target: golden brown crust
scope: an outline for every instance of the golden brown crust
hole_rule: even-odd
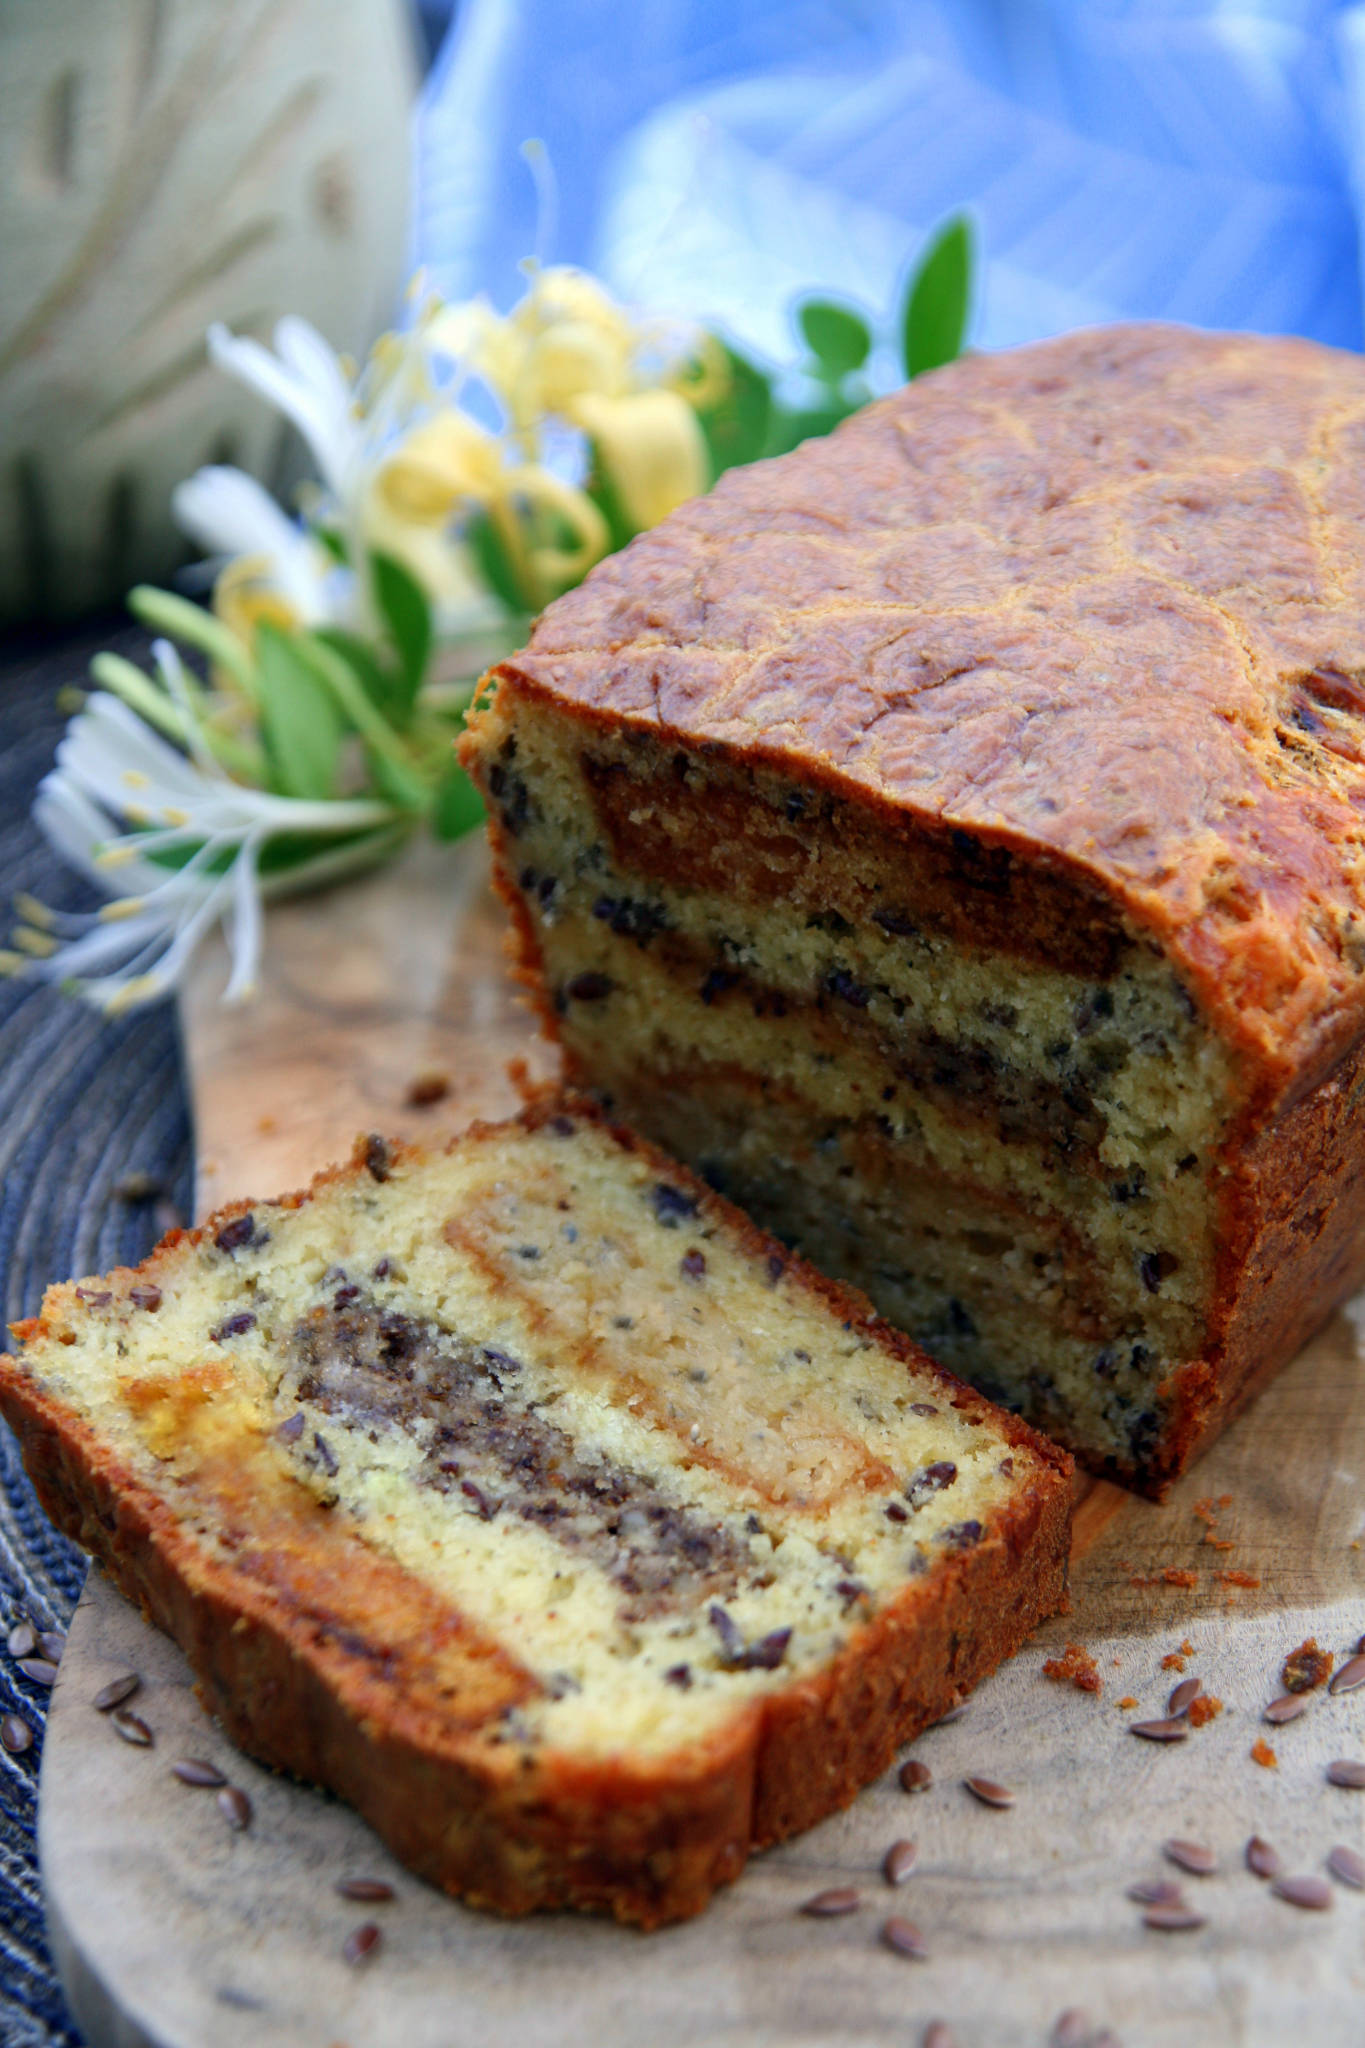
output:
[[[850,1635],[845,1649],[825,1671],[744,1705],[710,1738],[656,1764],[600,1763],[498,1741],[498,1712],[524,1698],[534,1679],[397,1565],[380,1564],[404,1629],[470,1660],[473,1676],[432,1667],[454,1690],[444,1705],[417,1672],[413,1698],[396,1685],[381,1642],[356,1633],[346,1604],[361,1545],[331,1513],[286,1494],[269,1501],[270,1569],[246,1570],[232,1548],[200,1541],[68,1406],[38,1384],[20,1358],[0,1357],[0,1411],[14,1429],[44,1508],[186,1652],[207,1705],[239,1745],[273,1766],[341,1793],[416,1872],[473,1903],[510,1914],[557,1906],[604,1912],[648,1928],[693,1915],[741,1871],[748,1854],[848,1803],[904,1743],[939,1716],[1065,1601],[1071,1461],[1016,1418],[996,1415],[984,1400],[936,1367],[941,1390],[959,1408],[988,1415],[1009,1443],[1036,1454],[1035,1476],[989,1524],[976,1548],[950,1556]],[[789,1279],[899,1358],[929,1369],[917,1346],[876,1319],[864,1298],[817,1275],[687,1173],[627,1130],[611,1126],[619,1142],[649,1159],[741,1235],[747,1254],[782,1258]],[[271,1484],[266,1464],[241,1458],[209,1488],[220,1527],[232,1531],[234,1485],[245,1521]],[[58,1335],[68,1288],[50,1289],[42,1316],[15,1329],[25,1346]],[[533,1128],[565,1113],[605,1121],[588,1103],[541,1094],[522,1117]],[[137,1272],[156,1280],[185,1234],[174,1232]],[[329,1169],[312,1188],[367,1170],[364,1140],[351,1166]],[[196,1239],[253,1205],[236,1202],[199,1226]],[[478,1694],[479,1717],[458,1711],[465,1687]],[[498,1127],[479,1124],[460,1143],[490,1139]],[[311,1190],[285,1198],[291,1208],[311,1199]]]
[[[1123,922],[1162,943],[1221,1034],[1243,1054],[1249,1092],[1268,1102],[1316,1081],[1360,1034],[1365,1016],[1365,868],[1358,819],[1365,788],[1365,362],[1312,343],[1136,326],[1085,332],[1027,349],[966,359],[916,383],[782,460],[738,470],[598,569],[543,617],[526,651],[493,673],[602,726],[636,725],[856,797],[889,829],[908,819],[925,835],[962,831],[1112,904]]]

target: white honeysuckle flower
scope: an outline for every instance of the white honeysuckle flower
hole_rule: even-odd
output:
[[[121,892],[95,913],[57,913],[25,896],[17,906],[23,920],[5,969],[62,984],[111,1013],[166,995],[175,988],[203,938],[220,922],[228,924],[232,968],[224,999],[242,1001],[254,987],[262,936],[261,899],[368,864],[395,845],[409,827],[392,806],[374,799],[311,801],[282,797],[234,782],[206,751],[190,759],[160,738],[117,697],[97,691],[71,723],[34,803],[34,819],[61,857],[103,889]],[[318,854],[263,881],[258,867],[262,851],[276,834],[321,841]],[[164,642],[155,651],[163,671],[178,659]]]
[[[211,464],[174,488],[171,511],[181,529],[213,558],[223,558],[229,566],[241,563],[279,594],[294,622],[306,625],[341,621],[349,612],[351,580],[308,530],[293,522],[258,481],[232,466]]]
[[[251,337],[234,336],[219,322],[208,329],[208,351],[213,364],[257,391],[295,424],[308,446],[324,482],[341,501],[347,498],[362,451],[363,439],[352,386],[335,351],[308,322],[292,315],[280,321],[275,329],[276,356]]]

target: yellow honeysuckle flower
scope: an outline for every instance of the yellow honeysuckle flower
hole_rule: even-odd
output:
[[[379,503],[390,520],[425,525],[444,525],[458,506],[470,498],[485,502],[498,490],[505,468],[498,439],[465,414],[449,408],[410,431],[375,471],[368,490],[371,504]]]
[[[507,473],[506,488],[490,505],[489,511],[501,541],[533,606],[537,609],[580,580],[610,549],[610,533],[601,511],[585,493],[538,465],[528,464]],[[549,540],[536,538],[548,526],[556,538]]]
[[[705,490],[709,475],[705,444],[694,412],[684,399],[671,390],[658,389],[611,397],[588,392],[575,400],[569,415],[591,439],[597,460],[628,524],[638,533],[653,526],[685,500]]]
[[[290,631],[301,623],[299,614],[280,589],[270,557],[261,555],[242,555],[228,561],[214,582],[212,608],[218,619],[249,646],[254,638],[255,626],[264,621]]]

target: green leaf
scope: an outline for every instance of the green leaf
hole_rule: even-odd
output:
[[[825,406],[796,410],[781,409],[775,414],[768,440],[767,453],[774,455],[787,453],[805,441],[826,435],[853,411],[858,410],[857,406],[836,401]]]
[[[619,495],[601,459],[596,442],[590,442],[592,466],[585,488],[587,494],[601,512],[607,524],[609,536],[609,551],[614,552],[624,547],[635,535],[636,531],[627,518],[621,504]]]
[[[437,840],[450,841],[460,838],[483,822],[484,814],[483,804],[476,787],[460,765],[455,762],[437,787],[431,818],[431,828]]]
[[[313,629],[313,637],[334,651],[348,664],[373,704],[386,719],[405,725],[411,709],[404,677],[381,663],[372,644],[357,634],[341,627],[324,626]]]
[[[323,524],[316,524],[309,527],[313,535],[339,565],[349,566],[350,558],[349,547],[344,533],[340,528]]]
[[[528,615],[536,609],[524,590],[493,519],[486,511],[479,511],[470,518],[464,529],[464,537],[482,579],[495,596],[515,615]]]
[[[261,720],[270,786],[277,794],[316,800],[333,795],[344,727],[333,696],[284,631],[264,621],[256,629],[257,660],[261,686]]]
[[[401,809],[420,815],[428,810],[431,798],[431,790],[414,769],[403,761],[368,743],[364,751],[374,785],[379,794]]]
[[[729,468],[758,459],[766,452],[773,407],[771,380],[758,366],[724,342],[720,343],[729,371],[729,388],[715,407],[698,411],[698,419],[711,459],[713,480]]]
[[[430,653],[433,635],[430,605],[422,586],[404,565],[391,556],[377,551],[370,554],[370,565],[376,599],[396,653],[405,696],[405,711],[410,711],[418,693]]]
[[[871,350],[872,338],[866,322],[854,311],[833,301],[811,298],[798,303],[796,317],[802,334],[819,367],[821,378],[836,383],[863,366]]]
[[[917,266],[908,285],[902,317],[903,359],[908,379],[954,360],[962,351],[970,306],[974,257],[972,230],[967,216],[960,214],[951,217],[938,231]]]

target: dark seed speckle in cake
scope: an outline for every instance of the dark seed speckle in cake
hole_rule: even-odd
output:
[[[210,1339],[217,1344],[245,1334],[255,1327],[257,1319],[253,1311],[243,1310],[234,1313],[210,1331]]]
[[[363,1161],[372,1178],[378,1183],[384,1183],[390,1178],[392,1167],[392,1155],[389,1146],[383,1137],[376,1133],[371,1133],[364,1140]]]
[[[154,1743],[153,1732],[147,1723],[130,1710],[118,1709],[112,1713],[111,1722],[117,1734],[126,1742],[134,1746],[151,1747]]]
[[[665,1228],[677,1228],[682,1221],[693,1219],[698,1215],[698,1201],[683,1190],[667,1182],[658,1182],[652,1188],[650,1198],[656,1220]]]
[[[907,1919],[894,1915],[885,1921],[881,1930],[881,1939],[884,1945],[897,1954],[910,1959],[923,1960],[928,1958],[929,1949],[918,1927]]]
[[[799,1910],[804,1915],[811,1917],[841,1917],[852,1913],[857,1910],[860,1903],[860,1896],[857,1890],[851,1887],[834,1887],[821,1891],[804,1901]]]
[[[23,1754],[33,1746],[34,1734],[29,1724],[16,1714],[10,1713],[0,1718],[0,1743],[7,1752],[14,1755]]]
[[[928,1766],[917,1759],[910,1759],[901,1766],[898,1775],[898,1780],[902,1790],[908,1793],[920,1792],[928,1789],[932,1782],[932,1775]]]
[[[1356,1889],[1365,1889],[1365,1858],[1346,1845],[1338,1845],[1332,1849],[1327,1858],[1327,1868],[1338,1881]]]
[[[680,1273],[686,1278],[699,1281],[705,1276],[707,1268],[705,1255],[699,1248],[692,1248],[685,1253],[680,1261]]]
[[[341,1897],[356,1902],[380,1903],[392,1900],[395,1895],[393,1886],[385,1881],[366,1877],[342,1879],[334,1887]]]
[[[134,1285],[129,1291],[129,1300],[133,1306],[146,1313],[155,1313],[160,1309],[163,1299],[162,1290],[155,1284]]]
[[[226,1223],[216,1235],[214,1241],[219,1250],[230,1255],[264,1240],[257,1240],[255,1215],[252,1211],[247,1211]]]
[[[1365,1762],[1352,1759],[1335,1760],[1327,1766],[1326,1781],[1335,1786],[1346,1789],[1365,1789]]]
[[[1179,1838],[1172,1838],[1163,1843],[1163,1853],[1167,1859],[1191,1874],[1205,1876],[1213,1875],[1218,1869],[1218,1860],[1215,1852],[1206,1845]]]
[[[1259,1836],[1253,1836],[1248,1841],[1245,1852],[1246,1867],[1255,1875],[1264,1879],[1270,1879],[1279,1874],[1283,1867],[1281,1858],[1271,1845]]]
[[[138,1674],[130,1672],[115,1678],[104,1685],[94,1696],[92,1704],[100,1713],[107,1713],[121,1705],[138,1691],[141,1685],[141,1680]]]
[[[1288,1903],[1305,1910],[1321,1911],[1329,1909],[1333,1902],[1333,1893],[1326,1880],[1315,1875],[1279,1876],[1272,1880],[1270,1888],[1274,1895]]]
[[[179,1781],[192,1788],[216,1789],[225,1785],[227,1781],[223,1772],[209,1760],[194,1758],[185,1758],[176,1761],[171,1767],[173,1773]]]
[[[985,1777],[970,1776],[963,1779],[964,1786],[979,1802],[993,1808],[1002,1809],[1010,1808],[1015,1804],[1016,1796],[1012,1789]]]
[[[216,1795],[216,1803],[229,1827],[235,1831],[243,1831],[249,1826],[253,1812],[252,1804],[248,1796],[241,1788],[226,1784]]]
[[[917,1865],[917,1847],[914,1842],[902,1839],[892,1844],[883,1858],[882,1869],[886,1882],[894,1888],[905,1883]]]

